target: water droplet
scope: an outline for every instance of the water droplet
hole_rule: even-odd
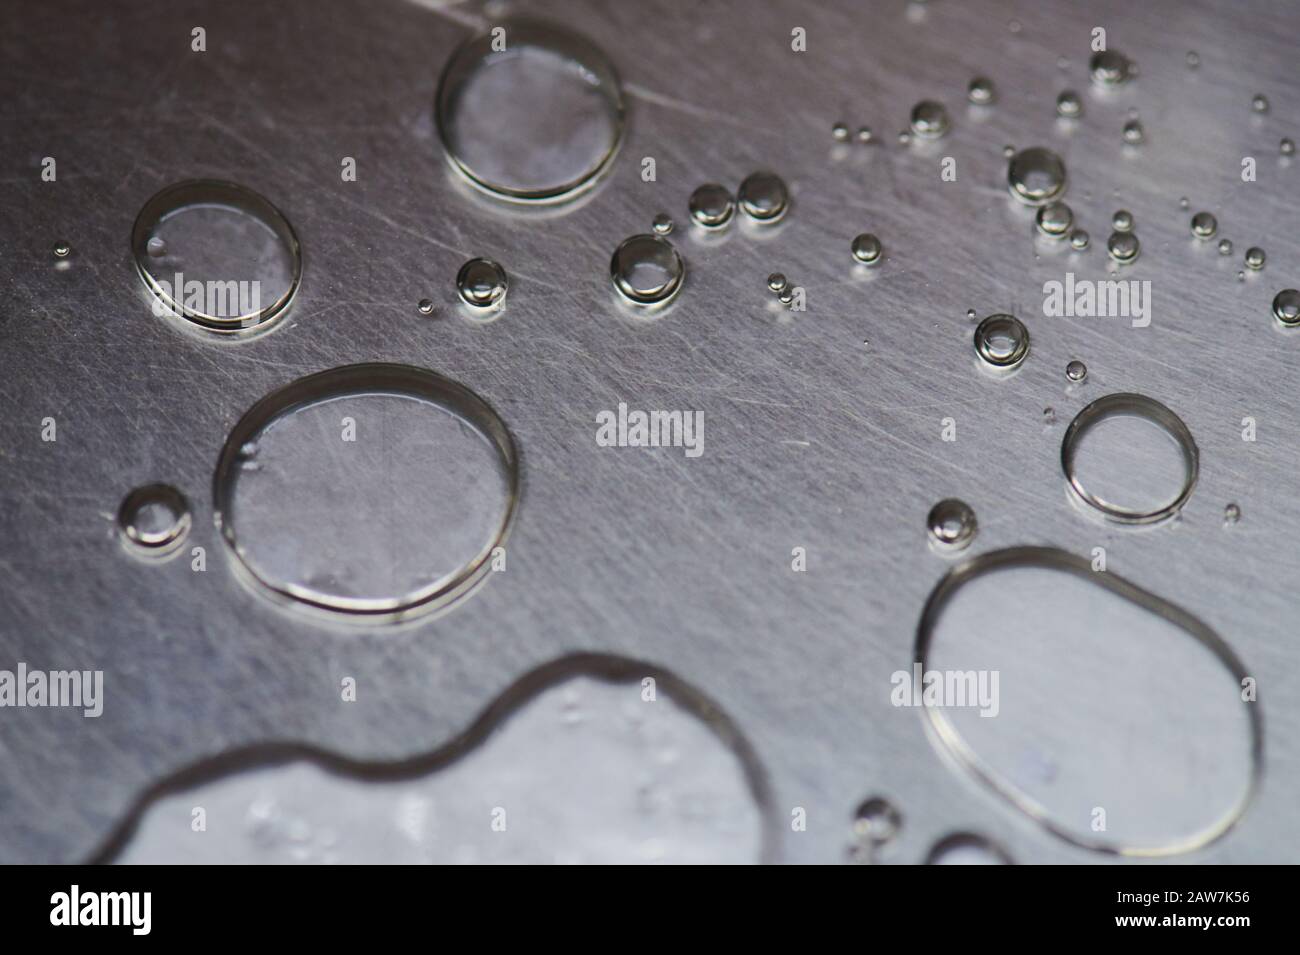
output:
[[[673,232],[675,225],[671,217],[666,213],[661,212],[655,216],[652,226],[654,233],[661,235],[667,235]]]
[[[180,317],[198,329],[224,336],[241,336],[269,330],[285,315],[299,287],[303,261],[298,239],[290,223],[265,197],[234,183],[211,180],[188,180],[168,186],[148,200],[136,218],[131,234],[131,246],[138,275],[156,298],[156,314]]]
[[[1289,138],[1280,139],[1279,148],[1281,155],[1286,156],[1292,156],[1295,152],[1295,144],[1293,140]]]
[[[1086,250],[1090,244],[1090,235],[1086,230],[1080,229],[1074,229],[1070,235],[1070,241],[1072,248],[1079,251]]]
[[[1168,856],[1202,847],[1229,831],[1248,808],[1261,780],[1264,737],[1258,705],[1241,704],[1241,680],[1250,672],[1221,636],[1196,617],[1108,569],[1098,573],[1089,558],[1052,548],[1019,547],[985,553],[956,565],[932,591],[919,620],[914,657],[926,672],[946,673],[978,666],[1000,675],[1001,687],[1034,687],[1031,695],[1004,693],[995,715],[988,707],[924,705],[931,743],[975,784],[986,788],[1056,837],[1094,851],[1132,856]],[[1096,826],[1098,805],[1108,811],[1104,830]]]
[[[1266,253],[1261,247],[1250,247],[1245,254],[1245,263],[1250,269],[1258,271],[1264,268],[1266,261]]]
[[[859,142],[864,144],[872,142],[873,138],[873,133],[870,127],[866,126],[863,126],[858,129],[857,136]]]
[[[976,319],[977,315],[976,309],[972,308],[967,310],[966,315],[967,319],[972,321]]]
[[[940,500],[931,510],[927,518],[927,526],[929,531],[931,544],[935,549],[943,553],[951,553],[965,549],[973,541],[978,529],[975,513],[965,502],[955,498]]]
[[[968,88],[968,99],[972,104],[981,105],[988,105],[993,103],[996,97],[996,87],[989,78],[982,76],[977,76],[970,81]]]
[[[788,284],[788,280],[784,274],[777,272],[770,274],[767,280],[767,284],[770,291],[778,293],[787,288]]]
[[[1140,243],[1137,236],[1130,232],[1113,232],[1107,240],[1108,253],[1114,261],[1123,264],[1134,262],[1140,253]]]
[[[476,309],[481,309],[499,306],[503,303],[508,289],[508,280],[504,268],[494,261],[483,258],[475,258],[466,262],[460,269],[456,278],[457,290],[463,302]]]
[[[1241,508],[1235,503],[1230,503],[1225,506],[1223,518],[1225,525],[1229,525],[1236,524],[1241,519]]]
[[[1042,412],[1043,422],[1045,426],[1050,426],[1056,423],[1056,413],[1053,407],[1045,407]]]
[[[852,255],[856,261],[866,264],[873,264],[880,259],[882,252],[882,245],[879,239],[873,234],[866,233],[856,236],[853,240],[851,246]]]
[[[1060,239],[1068,233],[1073,223],[1073,213],[1069,206],[1062,202],[1049,202],[1040,207],[1036,216],[1036,224],[1040,233],[1055,239]]]
[[[1228,238],[1222,238],[1218,244],[1218,251],[1220,255],[1227,256],[1232,254],[1233,250],[1233,243]]]
[[[1193,50],[1192,51],[1188,51],[1185,58],[1188,68],[1195,69],[1199,67],[1200,63],[1200,59],[1199,54]]]
[[[236,423],[223,448],[214,481],[218,527],[241,572],[285,605],[341,615],[335,618],[369,622],[404,619],[451,603],[481,581],[490,568],[489,554],[505,537],[516,507],[519,477],[514,441],[496,412],[468,388],[425,369],[393,364],[365,364],[336,368],[302,378],[260,400]],[[259,468],[244,469],[241,449],[255,440]]]
[[[611,165],[624,137],[625,106],[617,75],[605,56],[582,37],[532,19],[504,22],[509,49],[493,50],[494,36],[488,31],[467,41],[452,54],[443,70],[436,97],[436,124],[450,164],[474,186],[495,197],[518,202],[555,202],[570,199],[591,187]]]
[[[1179,205],[1181,209],[1185,210],[1190,207],[1190,202],[1188,198],[1184,196],[1179,198]]]
[[[974,345],[977,355],[988,364],[1002,370],[1014,368],[1023,362],[1029,351],[1029,333],[1021,321],[1010,314],[995,314],[987,317],[976,327],[974,334]]]
[[[1014,146],[1009,144],[1004,146],[1002,151],[1004,158],[1011,159],[1015,155],[1016,151]]]
[[[172,555],[179,549],[191,527],[191,514],[189,505],[184,496],[173,486],[162,484],[150,484],[131,491],[121,503],[117,516],[117,522],[123,544],[138,556],[161,559]]]
[[[1198,475],[1199,457],[1196,443],[1183,421],[1166,406],[1147,396],[1121,392],[1100,398],[1083,409],[1070,424],[1062,443],[1062,467],[1076,499],[1107,519],[1122,524],[1147,524],[1163,520],[1177,513],[1193,492]]]
[[[1090,75],[1095,84],[1105,87],[1113,87],[1125,83],[1135,74],[1134,65],[1124,54],[1116,50],[1104,50],[1094,54],[1090,61]]]
[[[971,833],[953,833],[939,840],[930,850],[926,859],[926,865],[1012,865],[1012,860],[1006,852],[990,840],[982,836]]]
[[[838,142],[847,142],[850,135],[849,127],[844,122],[837,122],[832,127],[832,135],[834,140]]]
[[[1196,237],[1202,239],[1209,239],[1216,234],[1218,226],[1216,217],[1211,213],[1203,211],[1195,214],[1191,220],[1191,230]]]
[[[757,172],[748,176],[741,184],[738,191],[738,200],[742,211],[754,221],[763,224],[772,224],[783,218],[789,207],[789,196],[787,188],[782,179],[770,172]]]
[[[900,145],[906,146],[910,144],[912,137],[910,131],[904,130],[898,133],[897,139]]]
[[[946,108],[940,102],[929,100],[923,100],[915,105],[911,114],[910,127],[912,132],[923,138],[932,139],[941,137],[947,133],[950,127],[950,121]]]
[[[1145,137],[1144,129],[1140,121],[1133,119],[1126,121],[1123,127],[1123,138],[1125,142],[1131,145],[1139,144],[1143,142]]]
[[[792,304],[793,300],[793,292],[791,288],[787,286],[778,293],[778,299],[782,305],[788,306]]]
[[[1264,114],[1269,111],[1270,105],[1267,97],[1262,94],[1256,94],[1252,99],[1251,105],[1253,112],[1260,114]]]
[[[1134,226],[1134,219],[1132,215],[1129,211],[1121,209],[1115,212],[1112,217],[1112,225],[1114,230],[1120,232],[1129,232],[1133,230]]]
[[[1041,147],[1032,147],[1013,154],[1008,165],[1007,180],[1011,194],[1021,201],[1033,205],[1038,205],[1052,200],[1063,194],[1066,188],[1066,171],[1064,163],[1056,153]]]
[[[664,238],[653,234],[640,234],[624,240],[615,251],[611,260],[610,273],[615,289],[630,303],[646,306],[666,304],[675,296],[681,287],[685,271],[683,260],[671,242]]]
[[[1272,304],[1273,314],[1282,325],[1289,327],[1300,326],[1300,292],[1295,289],[1282,289],[1275,297]]]
[[[869,798],[861,803],[856,810],[852,826],[853,839],[858,848],[871,851],[893,840],[897,835],[902,825],[902,816],[896,806],[887,799],[878,796]]]
[[[1066,89],[1059,94],[1056,101],[1056,111],[1060,117],[1072,119],[1081,116],[1083,109],[1082,102],[1077,92]]]
[[[424,315],[430,315],[434,310],[434,304],[431,299],[426,298],[420,300],[417,306],[419,312]]]
[[[1077,383],[1084,381],[1087,377],[1088,371],[1086,364],[1078,359],[1070,361],[1067,365],[1066,370],[1067,378],[1071,381]]]
[[[53,252],[56,257],[61,258],[65,258],[71,254],[71,245],[64,241],[57,241],[53,247]]]
[[[696,224],[706,229],[719,229],[727,225],[733,217],[735,209],[735,201],[730,193],[724,186],[714,183],[707,183],[696,188],[691,195],[688,204],[690,215]]]

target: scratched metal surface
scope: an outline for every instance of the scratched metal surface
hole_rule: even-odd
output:
[[[1300,341],[1274,329],[1268,306],[1277,289],[1297,285],[1300,168],[1278,163],[1279,137],[1300,137],[1295,7],[1279,3],[930,3],[561,2],[511,5],[580,29],[611,57],[629,95],[629,135],[609,177],[588,201],[560,215],[533,217],[487,205],[451,178],[440,152],[431,111],[438,69],[482,13],[399,2],[5,3],[0,45],[4,299],[0,311],[0,667],[103,668],[107,703],[99,720],[55,709],[0,710],[0,859],[62,862],[89,857],[147,787],[190,763],[248,744],[292,740],[358,760],[396,759],[439,749],[521,676],[572,651],[631,656],[676,674],[707,696],[743,733],[770,783],[776,859],[804,862],[843,860],[853,808],[869,794],[889,797],[905,820],[885,859],[917,862],[940,836],[966,830],[995,839],[1018,862],[1096,862],[1111,858],[1066,844],[948,765],[914,712],[889,705],[889,673],[908,666],[925,597],[951,565],[926,548],[923,519],[936,499],[960,495],[976,509],[981,528],[971,554],[1022,544],[1108,549],[1111,568],[1217,629],[1258,679],[1266,726],[1263,784],[1237,828],[1184,861],[1293,861],[1299,832],[1293,562],[1299,518],[1300,402],[1293,387]],[[286,612],[237,584],[212,523],[211,476],[228,429],[257,398],[305,373],[373,359],[426,366],[472,387],[497,409],[522,447],[524,492],[507,569],[448,614],[396,632],[333,627]],[[307,267],[287,327],[231,347],[189,339],[152,315],[129,259],[128,231],[143,202],[165,184],[202,175],[237,181],[273,199],[299,231]],[[1179,523],[1142,531],[1100,525],[1068,504],[1058,462],[1063,425],[1091,398],[1131,389],[1177,408],[1201,447],[1201,479]],[[1042,284],[1065,271],[1104,278],[1107,220],[1120,206],[1134,211],[1144,251],[1129,275],[1153,281],[1153,325],[1041,317]],[[690,274],[680,302],[656,321],[635,321],[610,301],[609,253],[662,209],[674,215]],[[1094,244],[1081,258],[1041,250],[1004,186],[1006,143],[1056,148],[1070,166],[1069,200]],[[758,167],[779,171],[795,194],[790,219],[771,235],[701,244],[684,231],[688,194],[704,180],[734,184]],[[129,489],[152,480],[176,484],[196,506],[191,543],[208,547],[209,571],[125,559],[110,518]],[[594,414],[624,400],[633,407],[704,410],[707,448],[702,458],[595,447]],[[1034,336],[1028,364],[1005,382],[974,369],[966,309],[1020,313]],[[476,326],[451,308],[455,270],[472,254],[503,261],[514,283],[501,321]],[[1092,26],[1140,64],[1140,78],[1106,99],[1092,91],[1085,72]],[[894,141],[914,102],[928,96],[948,103],[955,129],[936,146],[903,150]],[[1179,196],[1214,212],[1239,251],[1229,260],[1191,244]],[[888,258],[865,280],[849,268],[848,241],[861,230],[882,236]],[[776,269],[809,291],[806,314],[775,312],[763,282]],[[837,119],[874,128],[878,143],[834,156],[829,129]],[[1215,737],[1196,709],[1142,712],[1137,719],[1169,721],[1187,737]],[[1052,100],[1066,86],[1083,92],[1086,113],[1071,132],[1056,124]],[[977,72],[998,83],[998,105],[976,114],[963,94]],[[1119,131],[1129,107],[1139,109],[1149,141],[1126,152]],[[1265,246],[1268,269],[1238,283],[1240,250]],[[1076,356],[1089,364],[1088,384],[1067,392],[1063,369]],[[49,248],[60,238],[74,245],[70,268],[56,269]],[[1219,517],[1228,500],[1241,504],[1242,522],[1226,530]],[[959,159],[958,182],[938,181],[943,155]],[[340,182],[340,156],[357,157],[358,182]],[[1243,155],[1258,156],[1258,183],[1240,181]],[[639,157],[657,157],[658,182],[641,182]],[[189,51],[192,26],[207,28],[208,53]],[[358,702],[339,703],[342,677],[356,677]],[[808,52],[790,52],[791,27],[807,29]],[[58,182],[40,181],[42,157],[57,157]],[[793,546],[807,547],[808,572],[791,573]],[[1240,441],[1242,417],[1258,420],[1258,442]],[[956,418],[959,440],[940,442],[941,418]],[[57,418],[58,441],[39,440],[44,417]],[[1249,111],[1257,91],[1273,102],[1265,118]],[[807,809],[807,832],[787,824],[794,806]],[[439,304],[434,319],[413,309],[427,295]]]

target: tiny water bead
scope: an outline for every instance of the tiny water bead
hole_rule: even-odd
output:
[[[1036,217],[1036,226],[1040,233],[1054,239],[1063,238],[1070,230],[1073,224],[1073,213],[1069,206],[1062,202],[1051,202],[1039,208]]]
[[[1076,118],[1082,115],[1083,107],[1078,93],[1073,90],[1064,90],[1058,96],[1056,102],[1056,111],[1059,117],[1070,119]]]
[[[1223,518],[1225,525],[1230,525],[1238,523],[1241,517],[1241,508],[1235,503],[1230,503],[1225,506]]]
[[[782,305],[790,306],[793,301],[793,292],[791,288],[787,286],[778,293],[778,299]]]
[[[436,126],[450,163],[470,184],[496,198],[523,203],[563,202],[592,187],[610,167],[624,139],[625,107],[618,75],[604,54],[581,36],[533,19],[509,20],[468,40],[451,55],[441,75],[436,95]],[[504,50],[496,43],[502,29],[508,44]]]
[[[1266,263],[1266,251],[1259,247],[1251,247],[1246,251],[1244,260],[1246,265],[1251,269],[1257,271],[1263,269]]]
[[[1188,198],[1184,196],[1179,198],[1179,205],[1182,210],[1187,210],[1190,206],[1190,202]]]
[[[136,489],[129,493],[121,504],[117,516],[117,524],[124,545],[137,555],[152,558],[163,558],[175,553],[183,542],[190,529],[192,521],[190,507],[184,496],[174,487],[164,484],[151,484]]]
[[[1135,119],[1130,119],[1124,123],[1122,134],[1125,143],[1132,145],[1140,144],[1145,140],[1145,132],[1141,122]]]
[[[735,209],[735,201],[729,190],[717,183],[707,183],[698,187],[692,192],[688,204],[689,212],[693,221],[700,227],[711,230],[723,228],[732,220]]]
[[[1269,111],[1270,105],[1267,97],[1262,94],[1256,94],[1252,99],[1251,105],[1252,111],[1258,114],[1264,114]]]
[[[753,221],[762,224],[773,224],[782,219],[789,209],[789,194],[785,183],[781,178],[771,172],[757,172],[748,176],[741,184],[738,191],[738,201],[743,212]]]
[[[777,272],[769,275],[767,281],[768,289],[774,293],[778,293],[785,289],[788,285],[788,280],[784,274]]]
[[[610,272],[614,287],[625,300],[639,306],[661,305],[670,301],[680,289],[685,271],[683,260],[672,243],[663,237],[651,234],[643,234],[630,237],[622,242],[615,251],[611,259]]]
[[[977,311],[972,308],[967,310],[966,315],[967,319],[972,321],[976,319],[977,315]]]
[[[432,314],[434,310],[434,304],[431,299],[425,298],[426,299],[421,299],[417,305],[417,309],[421,314],[426,315]]]
[[[1041,147],[1032,147],[1013,154],[1010,159],[1007,175],[1008,187],[1014,197],[1027,204],[1038,205],[1055,199],[1066,190],[1066,169],[1064,163],[1056,153]]]
[[[1188,68],[1195,69],[1199,67],[1200,63],[1200,58],[1198,53],[1195,50],[1187,52],[1185,59]]]
[[[1273,314],[1280,323],[1287,327],[1293,327],[1300,326],[1300,291],[1293,289],[1282,289],[1275,297],[1272,304]]]
[[[933,139],[941,137],[947,133],[950,127],[950,120],[945,106],[941,103],[931,100],[923,100],[915,105],[911,113],[910,126],[911,131],[922,138]]]
[[[1132,215],[1129,211],[1121,209],[1115,212],[1112,217],[1112,225],[1114,230],[1120,232],[1129,232],[1133,230],[1134,226],[1134,219]]]
[[[968,86],[968,98],[971,103],[977,105],[988,105],[994,102],[996,95],[996,89],[993,83],[988,77],[978,76],[971,80]]]
[[[863,126],[858,129],[857,136],[859,142],[865,144],[872,142],[874,137],[871,128],[867,126]]]
[[[878,796],[869,798],[861,803],[856,809],[852,826],[853,838],[858,845],[864,847],[878,847],[894,839],[902,826],[902,815],[895,805],[887,799]]]
[[[850,136],[849,126],[842,122],[837,122],[832,127],[832,136],[835,141],[840,142],[847,142]]]
[[[1008,144],[1004,146],[1002,152],[1004,158],[1010,159],[1015,155],[1016,151],[1013,145]]]
[[[53,247],[53,252],[56,257],[61,258],[66,258],[72,252],[70,244],[65,241],[57,241]]]
[[[1280,139],[1279,148],[1280,154],[1287,157],[1294,155],[1296,147],[1294,141],[1289,138]]]
[[[941,552],[949,553],[965,549],[973,541],[978,529],[977,521],[974,511],[965,502],[955,498],[947,498],[934,505],[926,518],[932,547]]]
[[[876,236],[868,233],[857,235],[852,241],[851,246],[852,255],[857,262],[865,264],[873,264],[880,259],[883,249],[882,244]]]
[[[1028,353],[1030,345],[1028,330],[1018,318],[1009,314],[995,314],[987,317],[976,327],[974,334],[974,345],[977,355],[986,363],[998,369],[1006,370],[1014,368],[1023,362]]]
[[[900,145],[906,146],[910,144],[912,139],[912,134],[907,130],[903,130],[898,133],[897,139]]]
[[[508,289],[508,279],[504,268],[494,261],[483,258],[475,258],[466,262],[459,271],[456,280],[457,289],[460,297],[465,304],[477,309],[496,307],[503,303]]]
[[[1137,236],[1130,232],[1113,232],[1107,240],[1107,249],[1111,258],[1118,263],[1127,264],[1136,260],[1140,252],[1140,243]]]
[[[1096,53],[1091,57],[1089,67],[1092,81],[1101,87],[1113,87],[1124,84],[1135,74],[1134,65],[1125,55],[1117,50],[1104,50]]]
[[[1077,359],[1069,362],[1066,368],[1066,376],[1072,382],[1078,383],[1082,382],[1087,378],[1088,370],[1085,363]]]
[[[1225,256],[1231,255],[1233,252],[1233,243],[1228,238],[1222,238],[1218,244],[1218,251],[1220,255]]]
[[[1217,218],[1211,213],[1204,211],[1195,214],[1191,220],[1191,231],[1197,238],[1204,239],[1212,238],[1216,234],[1218,227]]]
[[[1090,244],[1090,235],[1086,230],[1080,229],[1074,229],[1070,234],[1070,243],[1073,249],[1080,251],[1086,250]]]
[[[660,213],[655,216],[652,225],[653,231],[658,234],[663,235],[671,234],[675,227],[674,220],[666,213]]]
[[[1164,404],[1141,394],[1117,393],[1104,396],[1085,407],[1072,421],[1062,441],[1061,462],[1068,486],[1077,500],[1108,520],[1123,524],[1149,524],[1174,516],[1187,501],[1197,482],[1200,456],[1195,442],[1184,421]]]

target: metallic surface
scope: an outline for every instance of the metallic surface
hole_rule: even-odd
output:
[[[1020,862],[1114,861],[1060,840],[950,766],[929,740],[918,711],[890,706],[889,674],[910,667],[921,608],[950,565],[926,545],[926,513],[954,495],[972,504],[981,529],[968,555],[1028,544],[1107,553],[1114,571],[1208,624],[1258,681],[1264,728],[1262,780],[1243,818],[1223,839],[1174,861],[1293,861],[1299,834],[1294,559],[1300,522],[1300,399],[1294,387],[1300,340],[1276,327],[1269,303],[1300,271],[1300,167],[1278,160],[1278,139],[1300,133],[1294,45],[1300,9],[1280,2],[951,3],[553,2],[506,5],[581,29],[616,65],[628,103],[627,139],[607,178],[577,205],[539,212],[497,206],[456,179],[442,157],[431,109],[446,56],[485,19],[478,7],[370,2],[4,3],[0,47],[0,195],[5,221],[0,277],[0,665],[105,670],[105,711],[97,720],[68,709],[0,709],[0,861],[72,861],[90,856],[148,787],[182,767],[237,747],[289,740],[365,762],[437,751],[523,675],[573,651],[644,659],[699,688],[743,732],[768,780],[780,861],[842,861],[856,805],[877,794],[899,806],[904,824],[880,858],[913,863],[956,830],[984,835]],[[208,487],[228,431],[257,399],[309,372],[371,360],[424,366],[473,388],[503,416],[522,452],[522,495],[506,570],[448,613],[397,631],[337,628],[287,612],[238,584],[214,525]],[[156,318],[131,264],[130,226],[148,197],[181,178],[238,181],[281,208],[302,242],[305,271],[291,312],[271,334],[239,344],[199,340]],[[1100,394],[1131,391],[1155,397],[1185,420],[1200,450],[1200,480],[1179,521],[1148,529],[1107,526],[1071,505],[1059,467],[1063,424]],[[1033,212],[1007,195],[1004,145],[1048,145],[1065,159],[1076,222],[1099,236],[1115,208],[1133,211],[1144,254],[1124,275],[1152,281],[1153,321],[1042,317],[1042,285],[1066,272],[1105,279],[1105,248],[1079,253],[1033,238]],[[159,480],[178,487],[196,508],[188,546],[207,547],[208,571],[129,559],[114,536],[115,509],[132,488]],[[674,305],[646,320],[616,302],[607,270],[613,248],[669,211],[688,275]],[[792,210],[774,230],[733,227],[706,242],[686,227],[687,197],[704,181],[735,185],[760,168],[778,172],[791,187]],[[705,412],[705,454],[596,446],[594,415],[619,405]],[[995,379],[975,366],[967,310],[1016,313],[1030,326],[1034,350],[1016,375]],[[466,321],[455,296],[456,269],[476,254],[502,262],[512,277],[500,320]],[[1141,66],[1136,81],[1108,92],[1088,83],[1089,34],[1096,25]],[[1191,238],[1188,218],[1201,207],[1218,214],[1221,235],[1268,250],[1268,267],[1238,282],[1239,261]],[[920,99],[944,101],[954,126],[946,137],[902,148],[894,138]],[[807,291],[807,312],[779,309],[764,282],[776,270]],[[867,272],[853,265],[849,242],[864,230],[881,236],[885,257]],[[967,106],[965,85],[981,73],[998,85],[995,106]],[[1083,117],[1062,125],[1053,101],[1067,86],[1083,93]],[[835,121],[876,129],[872,145],[833,142]],[[1189,736],[1215,733],[1190,710],[1159,714]],[[1130,107],[1140,110],[1147,141],[1127,147],[1120,133]],[[1088,362],[1087,383],[1071,386],[1063,369],[1075,357]],[[1242,157],[1258,158],[1258,182],[1241,181]],[[958,181],[940,181],[942,157],[958,159]],[[207,29],[207,53],[190,51],[192,27]],[[808,52],[791,52],[793,27],[807,30]],[[42,158],[57,158],[57,182],[41,181]],[[345,156],[357,158],[357,182],[340,181]],[[357,702],[339,701],[343,678],[356,679]],[[657,182],[640,179],[644,156],[656,157]],[[807,572],[791,572],[794,547],[806,548]],[[1240,523],[1222,525],[1227,502],[1241,505]],[[1258,441],[1241,440],[1244,417],[1256,419]],[[806,809],[807,831],[790,828],[792,808]],[[958,440],[941,441],[942,419],[955,419]],[[46,417],[57,420],[57,442],[40,440]],[[1253,94],[1267,94],[1271,112],[1251,113]]]

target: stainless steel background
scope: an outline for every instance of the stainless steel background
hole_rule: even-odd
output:
[[[854,806],[868,794],[888,795],[906,819],[887,859],[916,862],[942,834],[967,829],[996,839],[1019,861],[1105,861],[1057,840],[950,768],[929,743],[918,714],[888,705],[888,673],[908,666],[923,600],[949,566],[925,547],[923,519],[936,499],[956,495],[973,504],[982,526],[972,554],[1023,543],[1109,551],[1111,568],[1210,623],[1258,675],[1266,727],[1263,789],[1237,830],[1187,861],[1293,861],[1299,836],[1294,583],[1300,426],[1295,338],[1274,329],[1268,306],[1278,288],[1297,285],[1300,167],[1278,162],[1279,137],[1300,138],[1295,48],[1300,8],[1283,2],[928,3],[563,2],[510,4],[580,29],[612,58],[630,99],[629,135],[610,177],[589,200],[562,215],[529,216],[491,206],[453,181],[440,154],[431,112],[438,69],[482,13],[472,3],[440,11],[405,2],[4,2],[0,46],[0,205],[4,221],[0,280],[0,666],[105,669],[106,711],[97,721],[63,710],[0,710],[0,860],[69,862],[89,855],[145,787],[182,766],[242,744],[293,739],[362,760],[401,758],[441,747],[519,676],[570,651],[597,651],[648,660],[698,687],[736,723],[769,776],[782,861],[842,860]],[[228,429],[257,398],[307,372],[370,359],[424,365],[473,387],[500,412],[522,447],[524,491],[507,569],[451,613],[406,630],[366,632],[300,619],[237,585],[212,524],[210,480]],[[257,189],[284,210],[304,244],[305,278],[287,328],[231,348],[192,340],[152,315],[129,259],[128,232],[141,204],[166,183],[207,175]],[[1179,524],[1140,531],[1093,523],[1067,503],[1057,457],[1063,426],[1090,399],[1122,389],[1147,393],[1179,411],[1201,446],[1201,481]],[[1121,206],[1135,213],[1144,253],[1126,275],[1153,281],[1153,324],[1041,317],[1041,284],[1064,273],[1103,277],[1109,214]],[[689,274],[680,302],[655,322],[635,321],[612,303],[606,269],[612,249],[662,210],[674,215]],[[1084,257],[1047,252],[1030,239],[1030,214],[1005,195],[1006,143],[1056,148],[1070,167],[1069,201],[1094,243]],[[122,555],[110,519],[129,489],[152,480],[176,484],[196,506],[191,543],[208,547],[209,572],[193,574],[186,559],[150,567]],[[782,174],[796,205],[779,231],[703,245],[686,232],[686,197],[704,180],[735,184],[759,167]],[[633,407],[703,409],[707,450],[700,459],[595,447],[594,414],[625,400]],[[1034,349],[1019,375],[999,382],[973,368],[966,309],[1020,313],[1030,326]],[[513,277],[506,314],[486,327],[462,320],[452,306],[455,270],[472,254],[499,259]],[[1140,64],[1140,79],[1108,97],[1093,91],[1085,74],[1092,26]],[[954,132],[934,146],[903,150],[894,140],[919,98],[946,102]],[[1190,242],[1186,220],[1197,207],[1214,211],[1237,252],[1228,260]],[[887,257],[867,281],[853,276],[847,244],[861,230],[881,235]],[[809,291],[806,314],[775,312],[763,281],[776,269]],[[830,125],[870,124],[879,142],[834,156]],[[1084,93],[1085,115],[1071,132],[1057,126],[1053,99],[1067,85]],[[999,85],[994,109],[968,110],[964,88],[980,72]],[[1126,151],[1119,131],[1130,106],[1140,111],[1148,143]],[[1267,270],[1238,283],[1241,252],[1254,243],[1268,250]],[[1067,391],[1063,367],[1076,356],[1090,366],[1087,385]],[[60,238],[74,246],[70,268],[57,269],[49,249]],[[1228,500],[1241,504],[1242,523],[1225,530],[1219,517]],[[941,156],[958,158],[959,181],[939,183]],[[790,832],[789,807],[807,807],[808,832]],[[808,573],[790,573],[791,547],[808,548]],[[358,679],[358,703],[338,702],[342,677]],[[340,182],[340,157],[357,157],[358,182]],[[639,158],[657,157],[658,182],[640,181]],[[1244,155],[1258,157],[1258,183],[1240,182]],[[940,418],[957,418],[959,441],[939,441]],[[791,27],[807,28],[808,53],[790,52]],[[57,157],[58,182],[40,182],[41,157]],[[190,52],[192,26],[207,28],[208,53]],[[1242,417],[1258,419],[1258,443],[1240,441]],[[39,440],[43,417],[58,419],[57,443]],[[1250,113],[1256,91],[1273,102],[1265,118]],[[413,307],[427,295],[440,307],[430,320]]]

